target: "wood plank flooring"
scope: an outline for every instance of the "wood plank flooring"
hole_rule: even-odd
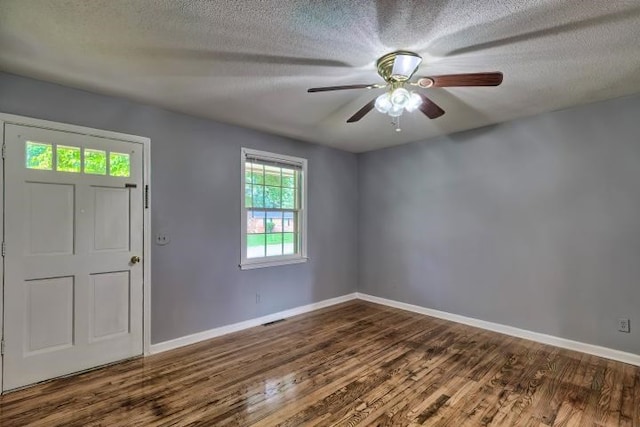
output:
[[[354,301],[296,317],[268,326],[261,326],[147,358],[133,360],[4,395],[0,399],[0,426],[348,426],[365,425],[388,426],[552,426],[640,426],[640,368],[633,366],[361,301]]]

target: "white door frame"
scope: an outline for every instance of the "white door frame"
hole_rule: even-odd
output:
[[[126,134],[55,122],[8,114],[0,113],[0,146],[4,148],[5,140],[4,124],[12,124],[39,128],[112,139],[141,144],[143,145],[143,180],[145,200],[145,206],[143,210],[143,354],[146,356],[150,354],[151,320],[150,304],[151,284],[151,226],[150,193],[147,189],[150,185],[150,138]],[[0,209],[0,227],[1,237],[0,241],[4,240],[4,163],[0,160],[0,201],[2,201],[2,209]],[[0,299],[0,331],[4,334],[4,314],[3,310],[4,304],[4,256],[0,265],[0,274],[2,295]],[[4,365],[2,356],[0,356],[0,392],[2,392],[2,372]]]

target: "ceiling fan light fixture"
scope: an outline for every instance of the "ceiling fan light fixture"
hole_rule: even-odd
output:
[[[390,100],[390,96],[388,92],[385,92],[385,93],[381,95],[376,98],[375,107],[378,112],[385,114],[393,107],[393,105]]]
[[[395,106],[401,108],[405,108],[409,102],[411,97],[410,92],[401,87],[393,90],[390,97],[391,103]]]
[[[444,110],[424,94],[409,91],[404,87],[416,86],[421,89],[455,87],[482,86],[497,86],[501,84],[503,79],[503,73],[498,71],[492,72],[468,73],[428,76],[418,76],[415,81],[410,81],[422,62],[421,56],[414,52],[400,50],[385,54],[377,60],[376,65],[379,76],[384,80],[385,84],[354,84],[338,86],[318,87],[308,89],[307,92],[319,92],[354,89],[386,89],[385,93],[371,100],[353,115],[347,119],[347,123],[353,123],[358,121],[375,108],[379,112],[392,117],[392,122],[396,127],[396,131],[400,131],[399,118],[405,110],[411,112],[418,110],[430,119],[435,119],[445,114]]]
[[[417,53],[408,51],[395,51],[382,56],[378,59],[377,64],[378,73],[387,83],[398,82],[404,82],[410,79],[413,74],[415,73],[422,61],[422,58]]]
[[[391,73],[391,75],[395,80],[400,81],[408,80],[412,76],[419,66],[422,61],[422,58],[416,54],[412,53],[401,52],[396,55]]]
[[[394,105],[388,112],[387,114],[391,117],[397,117],[401,116],[404,110],[404,107]]]
[[[416,110],[422,103],[422,98],[417,94],[418,93],[412,92],[410,96],[410,97],[409,101],[405,107],[405,108],[408,112],[412,112]]]

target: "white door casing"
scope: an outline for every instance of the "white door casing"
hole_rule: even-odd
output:
[[[148,349],[148,312],[143,313],[143,304],[148,307],[148,283],[143,284],[148,266],[148,235],[143,238],[144,220],[148,215],[144,208],[144,190],[149,171],[144,167],[148,158],[148,144],[96,136],[101,131],[76,133],[16,125],[4,122],[4,140],[7,155],[4,164],[4,239],[6,246],[4,261],[4,320],[3,390],[8,390],[46,379],[79,371],[141,354]],[[56,145],[103,151],[108,158],[110,152],[130,154],[130,176],[126,177],[73,172],[56,171],[55,156],[51,171],[26,168],[25,145],[27,141],[51,144],[54,154]],[[140,256],[145,263],[130,263],[133,256]]]

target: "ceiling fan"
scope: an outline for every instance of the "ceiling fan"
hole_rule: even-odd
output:
[[[400,131],[399,118],[405,110],[411,112],[417,109],[431,119],[438,118],[446,112],[424,94],[407,90],[406,86],[416,86],[423,89],[435,87],[488,86],[497,86],[501,84],[503,79],[503,74],[499,72],[469,73],[419,77],[414,81],[409,81],[418,68],[422,60],[421,56],[413,52],[407,51],[396,51],[385,55],[378,59],[377,64],[378,73],[386,83],[378,84],[360,84],[312,88],[308,89],[309,93],[351,89],[372,89],[387,88],[386,92],[368,103],[347,120],[347,123],[357,122],[374,108],[383,114],[387,114],[393,118],[392,124],[396,125],[396,130]]]

